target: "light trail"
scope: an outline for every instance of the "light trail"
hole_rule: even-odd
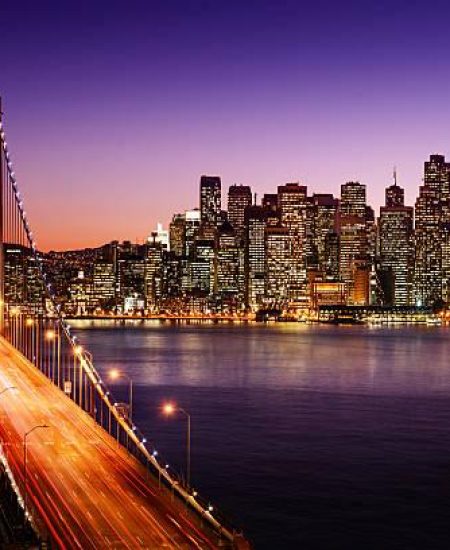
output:
[[[157,480],[147,476],[145,468],[94,421],[91,417],[68,398],[49,380],[4,340],[0,338],[0,383],[5,386],[15,386],[17,390],[7,392],[0,400],[0,436],[7,445],[7,460],[20,489],[23,490],[23,434],[33,425],[46,423],[51,429],[36,431],[28,444],[28,495],[31,510],[38,514],[48,531],[59,540],[61,547],[90,549],[111,548],[219,548],[218,537],[202,525],[200,519],[188,512],[181,502],[172,498],[166,489],[159,490]]]

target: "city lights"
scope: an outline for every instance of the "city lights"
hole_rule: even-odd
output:
[[[65,314],[116,317],[196,318],[234,320],[290,320],[294,321],[331,320],[342,317],[337,308],[333,314],[324,313],[323,308],[359,307],[398,308],[391,314],[407,323],[416,318],[414,307],[432,308],[438,302],[450,303],[450,286],[446,282],[450,267],[450,224],[444,222],[447,210],[445,190],[450,183],[450,166],[442,155],[431,155],[424,165],[424,182],[414,207],[405,205],[404,190],[398,183],[395,170],[392,184],[386,186],[385,202],[377,216],[367,201],[366,185],[357,181],[342,183],[339,198],[330,193],[309,193],[306,185],[291,183],[280,184],[274,192],[264,194],[258,204],[252,200],[252,191],[249,185],[230,185],[228,192],[227,211],[222,210],[222,182],[219,176],[200,176],[200,205],[173,216],[168,232],[160,224],[143,245],[115,241],[101,248],[48,254],[46,261],[58,275],[65,301],[58,305]],[[427,319],[431,322],[433,311],[427,311]]]

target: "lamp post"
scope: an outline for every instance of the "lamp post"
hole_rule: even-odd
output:
[[[55,348],[56,332],[52,329],[48,329],[45,334],[45,339],[48,343],[47,358],[48,377],[50,377],[50,372],[52,381],[54,381],[55,377],[54,369],[55,365],[54,366]]]
[[[182,413],[187,419],[186,449],[186,475],[188,489],[190,487],[191,469],[191,415],[184,409],[171,402],[167,402],[163,407],[163,412],[168,416],[178,412]]]
[[[129,414],[128,416],[130,421],[132,422],[133,410],[133,383],[132,378],[125,373],[117,369],[113,369],[109,372],[109,376],[112,380],[116,380],[122,377],[127,379],[129,383]]]
[[[78,357],[80,365],[79,376],[78,388],[79,398],[79,406],[83,409],[83,386],[87,386],[83,383],[83,364],[84,366],[88,365],[86,358],[87,356],[92,365],[92,355],[80,345],[76,345],[74,348],[74,352],[75,358]],[[85,410],[89,409],[88,403],[87,388],[85,387],[85,392],[84,398]],[[76,400],[76,386],[75,382],[76,378],[76,369],[74,368],[74,388],[75,402]],[[76,362],[75,360],[74,365],[75,367]],[[86,377],[85,380],[86,383]]]
[[[25,356],[33,363],[34,347],[35,343],[34,342],[34,330],[35,324],[33,318],[27,318],[25,322],[26,326],[30,329],[31,335],[29,339],[28,335],[28,331],[26,331],[25,342]]]
[[[93,392],[93,388],[89,380],[88,376],[86,376],[85,381],[86,381],[85,388],[85,397],[88,411],[95,419],[95,398]],[[88,363],[85,358],[85,363],[89,368],[89,370],[92,370],[93,364],[93,358],[92,354],[88,351],[84,349],[84,356],[88,358]]]
[[[24,452],[23,464],[24,472],[24,524],[26,523],[27,515],[27,498],[28,494],[27,487],[27,437],[33,432],[38,429],[45,429],[50,427],[45,424],[41,425],[36,425],[24,434],[24,438],[23,442]]]

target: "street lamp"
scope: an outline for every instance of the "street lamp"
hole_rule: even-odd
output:
[[[79,387],[78,391],[79,395],[79,406],[83,407],[82,403],[83,381],[83,370],[87,376],[89,371],[91,371],[92,359],[92,354],[83,348],[83,346],[77,344],[73,346],[73,352],[75,357],[74,362],[74,399],[76,403],[76,358],[78,358],[80,364],[79,375],[79,381],[78,383]],[[85,406],[87,411],[87,405],[88,397],[86,385],[85,385]],[[86,356],[89,360],[89,364],[86,358]]]
[[[113,369],[109,372],[109,376],[111,380],[116,380],[120,378],[126,378],[129,382],[129,420],[132,421],[133,409],[133,382],[131,377],[125,373],[122,372],[117,369]]]
[[[55,354],[56,334],[55,330],[51,329],[47,329],[45,333],[45,340],[48,342],[47,351],[44,355],[46,355],[46,365],[47,375],[50,379],[50,373],[52,381],[54,381],[55,375]]]
[[[185,410],[172,402],[168,402],[163,405],[162,411],[168,416],[169,416],[177,412],[179,412],[185,415],[187,419],[187,425],[186,448],[186,466],[187,486],[190,487],[191,469],[191,417],[189,413]]]
[[[24,434],[23,447],[24,445],[24,458],[23,462],[24,474],[24,525],[27,517],[27,498],[28,494],[27,489],[27,437],[34,431],[38,429],[45,429],[50,427],[45,424],[37,425],[32,428]]]

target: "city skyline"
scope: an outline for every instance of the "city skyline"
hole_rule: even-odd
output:
[[[127,315],[148,316],[221,315],[231,319],[267,316],[289,320],[318,321],[318,316],[336,318],[349,313],[348,307],[378,312],[386,311],[405,322],[419,314],[420,323],[424,321],[422,306],[433,312],[446,312],[450,301],[450,166],[443,155],[430,155],[423,165],[424,180],[413,206],[405,203],[405,195],[394,170],[392,183],[385,188],[385,200],[378,216],[367,200],[367,186],[352,180],[341,185],[339,198],[330,193],[316,193],[295,181],[279,185],[256,202],[249,185],[230,185],[226,194],[220,176],[202,175],[199,181],[197,205],[174,214],[167,231],[160,225],[141,243],[111,240],[99,247],[40,254],[64,313],[77,316]],[[12,245],[5,248],[5,295],[10,303],[26,301],[33,307],[44,308],[35,260],[27,247]]]
[[[88,4],[68,2],[62,7],[53,0],[48,0],[44,10],[27,1],[3,6],[9,25],[4,29],[6,65],[2,70],[0,88],[8,114],[7,129],[18,167],[17,174],[31,215],[38,244],[45,250],[99,245],[115,233],[118,239],[142,237],[158,220],[168,223],[172,212],[194,203],[199,174],[221,174],[223,182],[249,184],[261,195],[272,186],[298,180],[318,192],[338,192],[339,185],[351,179],[367,183],[370,203],[378,207],[395,164],[410,205],[421,179],[421,160],[431,153],[448,153],[448,62],[445,56],[449,40],[445,23],[450,9],[445,3],[417,3],[321,2],[314,5],[295,2],[228,2],[218,7],[215,2],[137,2],[125,7],[118,2]],[[64,213],[66,229],[61,231],[53,213]],[[38,188],[46,191],[46,201],[41,198]]]
[[[251,193],[251,205],[263,204],[265,197],[270,195],[279,185],[296,184],[306,187],[309,193],[316,195],[325,194],[330,194],[338,198],[343,184],[354,181],[365,186],[367,203],[374,211],[377,218],[386,204],[386,190],[390,185],[395,185],[402,189],[404,204],[413,207],[419,195],[420,186],[424,184],[423,159],[420,164],[421,170],[420,180],[415,189],[406,194],[406,187],[402,181],[397,166],[393,166],[388,179],[385,183],[380,196],[380,204],[371,202],[370,198],[371,194],[369,185],[364,181],[357,178],[345,180],[331,187],[326,187],[320,190],[299,179],[276,182],[270,187],[259,193],[251,182],[244,183],[240,182],[225,182],[223,177],[217,173],[207,175],[203,173],[198,175],[192,191],[192,202],[181,206],[177,212],[172,208],[166,219],[156,218],[150,222],[143,233],[132,237],[131,235],[119,236],[114,231],[114,225],[111,233],[103,240],[98,240],[91,245],[82,243],[73,247],[58,247],[50,248],[43,246],[36,240],[39,249],[44,252],[55,252],[74,251],[89,248],[96,248],[112,241],[117,241],[121,242],[128,241],[135,244],[145,244],[155,230],[167,230],[174,216],[189,211],[201,210],[198,187],[203,178],[220,180],[221,188],[219,207],[224,211],[228,212],[227,208],[229,203],[228,193],[235,188],[249,188]],[[429,156],[447,156],[442,152],[429,153]]]
[[[386,188],[393,184],[399,185],[405,193],[406,187],[401,180],[397,166],[392,166],[390,174],[390,180],[386,181],[380,195],[380,204],[371,202],[370,198],[371,194],[369,185],[364,181],[357,178],[344,180],[331,188],[325,187],[319,190],[299,179],[294,179],[282,182],[275,182],[271,187],[258,193],[251,182],[243,183],[235,182],[226,184],[220,174],[208,175],[203,174],[198,176],[192,194],[192,202],[190,206],[183,205],[176,213],[182,213],[188,211],[200,210],[198,191],[198,181],[202,178],[217,178],[221,181],[222,189],[237,187],[247,187],[251,189],[251,205],[261,204],[265,196],[269,194],[279,186],[294,183],[305,187],[314,194],[326,194],[339,195],[342,185],[351,181],[358,182],[366,187],[367,203],[374,211],[377,217],[385,205],[385,194]],[[156,218],[149,223],[143,233],[133,237],[129,234],[124,236],[114,233],[114,224],[111,229],[112,233],[106,236],[103,240],[96,238],[91,244],[79,243],[75,240],[73,247],[67,246],[54,247],[42,246],[38,236],[36,240],[39,249],[45,252],[55,252],[74,251],[89,248],[96,248],[112,241],[128,241],[135,244],[144,244],[158,227],[167,230],[174,215],[173,208],[166,219]],[[415,192],[411,189],[409,194],[404,193],[404,203],[413,207],[419,195],[419,189],[424,181],[422,160],[420,181],[417,185]],[[227,207],[226,197],[223,193],[220,204],[221,209],[226,211]],[[428,156],[441,156],[445,158],[445,154],[437,152]],[[27,204],[31,201],[27,200]]]

